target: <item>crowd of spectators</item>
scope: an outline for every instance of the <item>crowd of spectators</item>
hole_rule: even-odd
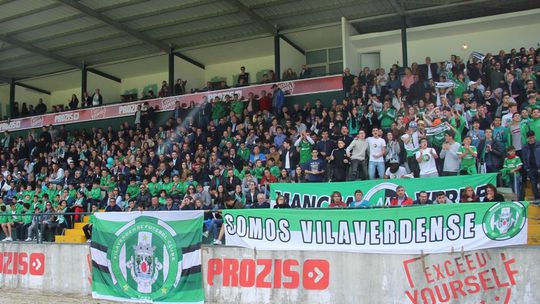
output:
[[[231,208],[269,208],[269,185],[277,182],[294,183],[396,178],[415,178],[473,174],[479,172],[501,172],[503,180],[515,186],[516,178],[530,179],[535,199],[539,199],[538,172],[540,165],[540,108],[537,104],[540,57],[536,49],[522,49],[478,59],[472,55],[466,63],[455,55],[446,63],[432,63],[429,57],[421,64],[403,68],[395,65],[389,70],[364,68],[359,75],[353,75],[346,68],[343,75],[344,97],[324,105],[320,99],[301,105],[283,106],[283,93],[276,85],[271,93],[262,91],[260,95],[215,97],[211,100],[204,99],[200,105],[187,107],[178,103],[166,121],[156,121],[152,116],[136,114],[135,119],[117,126],[87,130],[68,130],[63,126],[30,130],[26,136],[15,137],[6,131],[0,140],[0,205],[4,214],[2,226],[8,240],[13,239],[12,229],[16,230],[18,239],[33,239],[39,226],[46,241],[79,218],[61,214],[68,211],[78,212],[101,208],[111,211],[158,210],[211,210]],[[206,229],[219,242],[220,213],[206,212]],[[12,217],[9,213],[39,213],[43,215],[35,226],[27,217]],[[282,197],[276,206],[288,207]],[[518,196],[524,197],[517,186]]]
[[[64,104],[53,105],[49,110],[41,97],[38,101],[38,103],[35,107],[24,102],[20,106],[18,102],[14,102],[11,112],[10,118],[21,118],[49,113],[57,113],[67,111],[99,106],[103,105],[103,97],[98,87],[91,96],[88,92],[84,92],[80,101],[77,94],[72,94],[71,98]],[[226,89],[230,88],[224,80],[214,82],[208,81],[205,87],[201,88],[192,88],[188,91],[187,86],[187,80],[178,78],[172,87],[172,91],[167,81],[163,81],[160,88],[157,93],[151,89],[142,92],[140,96],[130,94],[122,95],[122,101],[128,101],[147,100],[172,96],[182,95],[188,93],[205,92],[209,91]],[[312,77],[312,70],[306,65],[302,65],[299,75],[289,67],[284,73],[281,80],[290,80],[303,79]],[[247,86],[256,83],[250,82],[250,73],[246,71],[246,67],[242,66],[233,86],[236,87]],[[269,70],[262,74],[260,83],[271,83],[279,80],[276,76],[274,70]]]

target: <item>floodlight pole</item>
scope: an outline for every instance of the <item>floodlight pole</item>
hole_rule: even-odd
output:
[[[402,66],[407,68],[408,64],[408,56],[407,51],[408,53],[407,42],[407,27],[406,18],[404,14],[401,18],[402,19],[401,30],[401,35],[402,55]]]

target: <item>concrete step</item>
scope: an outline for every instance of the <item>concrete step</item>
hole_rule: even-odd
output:
[[[84,236],[84,232],[80,229],[66,229],[65,232],[65,236],[71,237],[72,236]]]
[[[55,242],[58,243],[85,243],[86,241],[86,239],[84,235],[80,236],[81,235],[58,235],[60,236],[55,236]]]
[[[76,222],[78,223],[74,223],[74,225],[73,229],[78,230],[82,230],[82,229],[86,224],[87,226],[87,223],[81,222]]]
[[[540,206],[536,205],[530,204],[528,208],[528,218],[531,219],[540,219]]]

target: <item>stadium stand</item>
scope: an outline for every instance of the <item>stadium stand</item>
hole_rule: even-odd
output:
[[[447,62],[431,63],[429,56],[423,64],[411,67],[392,66],[389,70],[364,68],[359,75],[352,75],[347,68],[342,76],[343,96],[341,100],[307,102],[283,107],[284,92],[277,86],[266,96],[233,96],[217,97],[196,107],[177,104],[164,124],[156,126],[154,110],[145,103],[139,105],[133,117],[121,125],[89,130],[67,130],[63,127],[46,126],[39,130],[29,130],[26,136],[16,137],[5,131],[0,143],[4,153],[0,156],[1,166],[2,212],[42,213],[41,233],[45,241],[51,241],[55,233],[59,242],[81,242],[85,240],[82,229],[91,217],[63,216],[62,212],[88,212],[93,205],[106,211],[151,210],[214,210],[226,208],[268,208],[269,184],[277,182],[324,182],[390,178],[415,178],[500,172],[502,184],[513,188],[517,198],[523,200],[526,192],[519,185],[531,182],[532,198],[539,200],[538,169],[540,165],[540,123],[539,90],[540,56],[534,47],[493,54],[473,54],[465,61],[452,55]],[[4,240],[32,240],[37,234],[30,216],[15,217],[2,215]],[[208,231],[218,243],[218,227],[222,224],[216,213],[207,213]],[[100,106],[99,89],[89,100],[87,106]],[[165,81],[159,97],[169,96]],[[497,201],[502,199],[495,195],[485,200]],[[292,80],[295,74],[291,70],[288,77]],[[341,203],[330,207],[347,207]]]

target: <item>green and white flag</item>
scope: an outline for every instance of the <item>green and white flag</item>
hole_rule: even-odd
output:
[[[204,303],[204,291],[202,287],[201,252],[203,213],[199,211],[172,211],[170,212],[128,212],[96,213],[93,229],[91,248],[92,266],[92,294],[94,298],[100,299],[139,303]]]
[[[303,250],[401,254],[440,253],[473,250],[527,244],[527,202],[502,202],[500,203],[468,203],[370,209],[361,210],[357,209],[279,209],[223,210],[226,240],[227,245],[244,247],[262,250]]]
[[[358,181],[326,183],[276,183],[270,184],[270,198],[273,204],[278,194],[283,196],[285,200],[293,208],[324,208],[328,206],[330,202],[330,197],[333,191],[340,191],[345,203],[350,204],[354,199],[354,194],[355,190],[361,190],[364,194],[364,199],[370,202],[371,206],[385,206],[390,204],[390,199],[396,196],[396,188],[399,186],[404,186],[407,196],[415,200],[421,191],[426,191],[428,194],[428,198],[434,201],[439,193],[444,193],[449,200],[453,202],[459,202],[463,191],[466,186],[472,186],[476,194],[480,199],[485,196],[487,184],[496,184],[497,178],[497,173],[471,175],[427,178],[412,178]]]

